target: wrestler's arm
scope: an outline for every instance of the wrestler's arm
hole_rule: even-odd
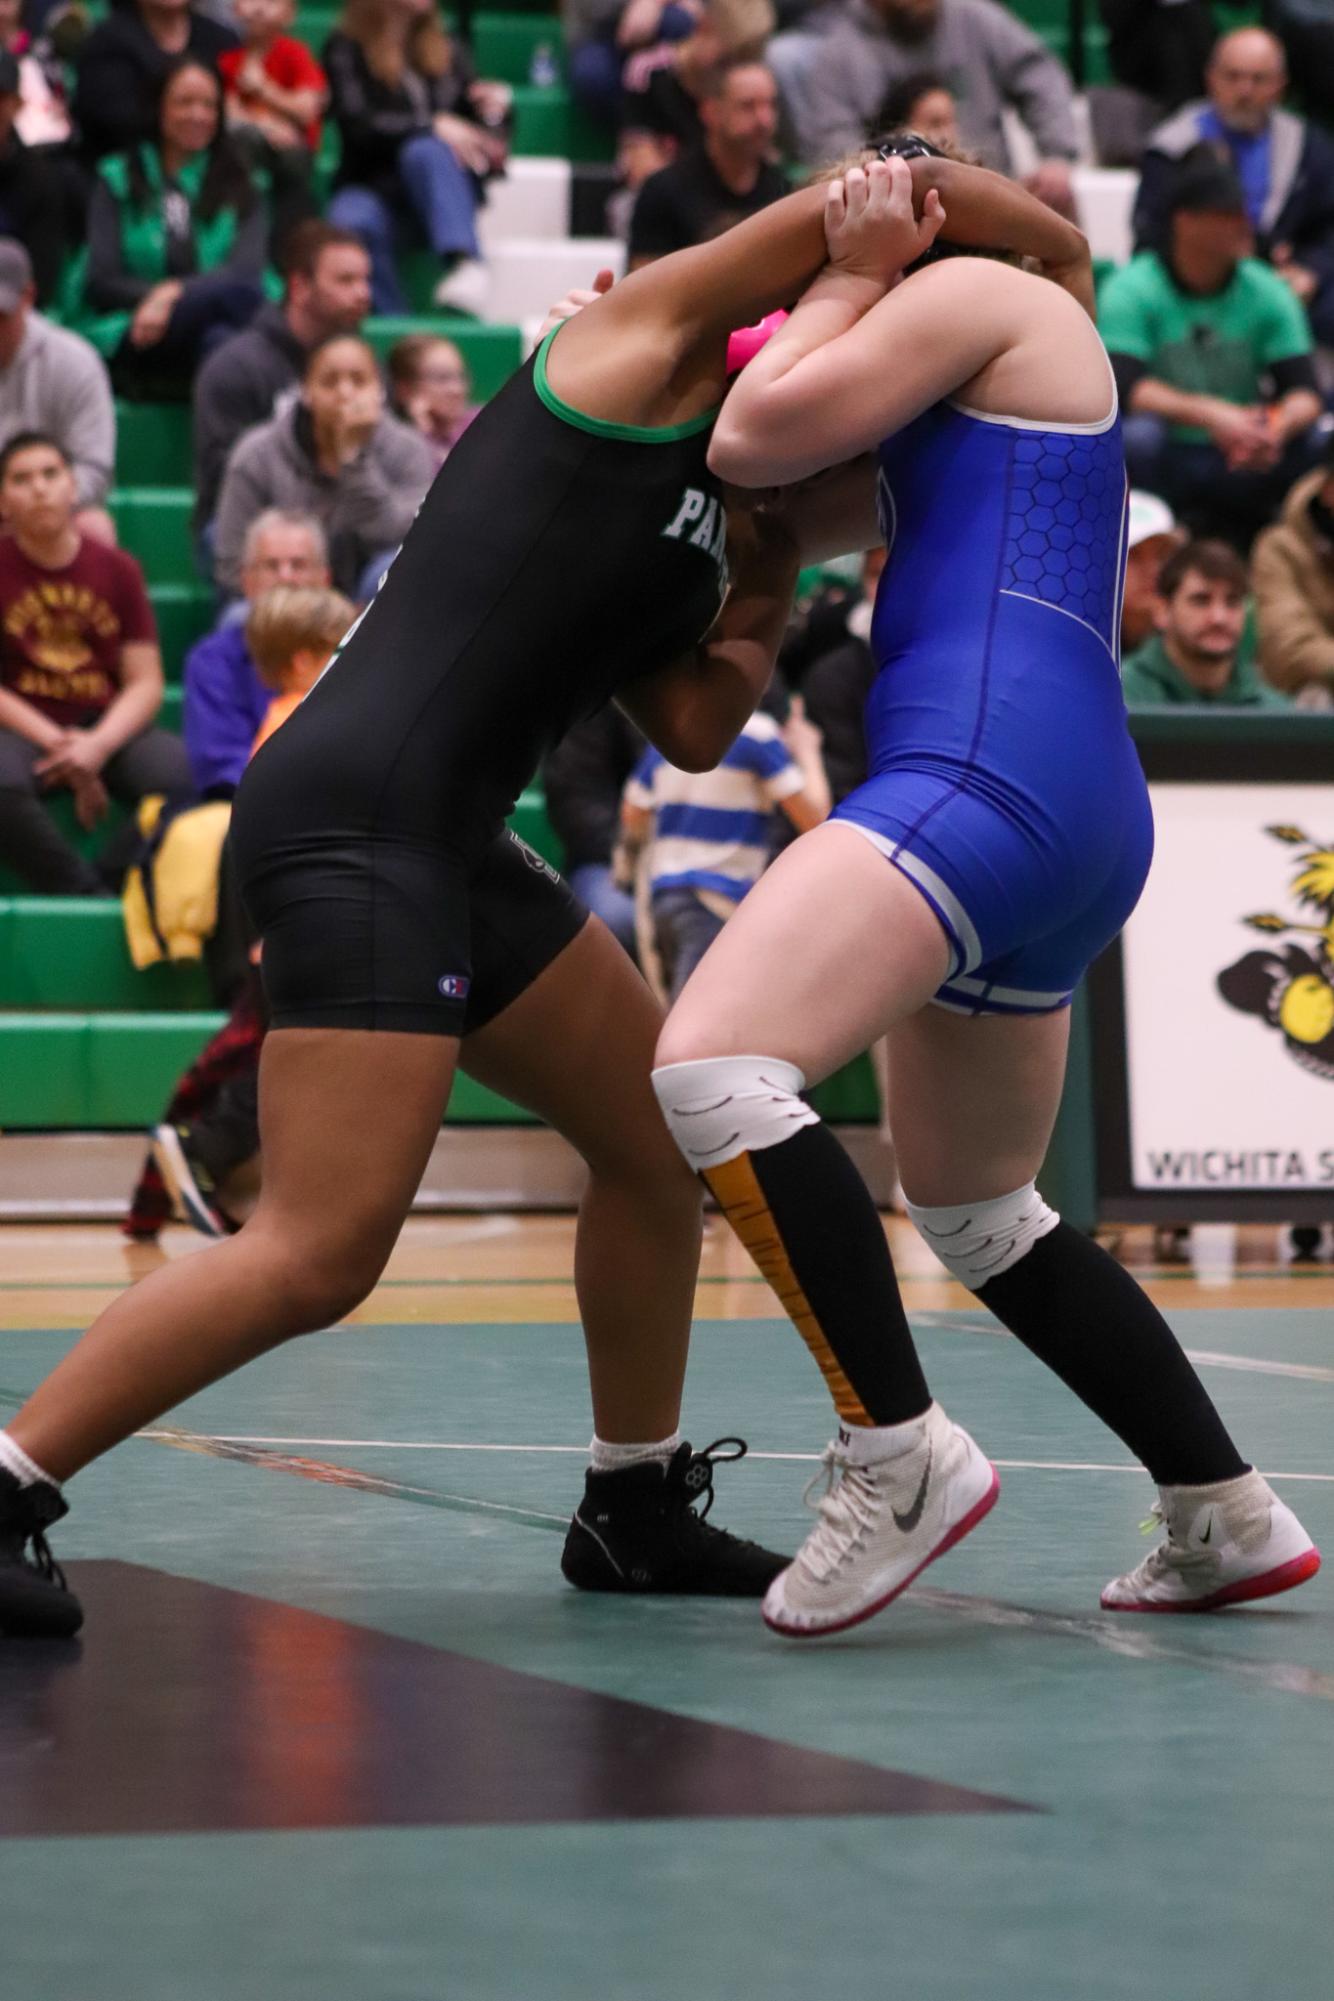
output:
[[[660,377],[665,357],[687,353],[697,340],[718,338],[720,369],[725,335],[796,299],[825,261],[826,186],[808,186],[710,241],[657,260],[621,281],[578,313],[580,331],[565,338],[564,367],[573,369],[569,393],[578,406],[580,362],[594,380],[606,368],[608,344],[625,341],[642,354],[642,366]],[[921,157],[908,162],[914,212],[922,218],[933,190],[945,207],[944,238],[966,247],[994,249],[1033,259],[1047,276],[1073,294],[1093,316],[1093,285],[1088,243],[1079,230],[1018,185],[989,170],[944,159]]]
[[[1044,275],[1070,293],[1092,318],[1096,318],[1091,253],[1084,233],[1019,185],[990,170],[927,157],[912,160],[915,207],[920,215],[927,192],[934,187],[945,207],[946,221],[941,233],[945,240],[970,248],[999,250],[1034,260]]]
[[[799,552],[781,519],[758,513],[738,521],[732,582],[714,625],[697,645],[669,664],[618,689],[617,703],[669,762],[686,772],[712,770],[735,740],[765,691],[789,620],[800,563]]]
[[[824,223],[828,186],[816,183],[705,243],[657,260],[618,286],[604,311],[617,299],[627,314],[664,309],[680,324],[704,317],[728,331],[791,302],[825,260]],[[922,219],[933,191],[945,210],[941,237],[962,247],[994,250],[1033,260],[1045,275],[1071,292],[1093,317],[1093,285],[1089,245],[1080,230],[1016,183],[987,169],[947,159],[919,157],[902,163],[910,177],[913,211]]]
[[[833,269],[816,281],[786,324],[741,375],[718,416],[710,448],[709,465],[722,478],[742,487],[768,487],[801,480],[864,453],[976,375],[1011,344],[1010,299],[999,281],[1017,282],[1013,272],[961,257],[928,268],[858,313],[847,303],[853,281]]]
[[[775,515],[799,549],[802,565],[823,563],[839,556],[864,552],[884,541],[876,503],[878,465],[874,453],[865,453],[802,482],[772,489],[761,503],[762,513]]]

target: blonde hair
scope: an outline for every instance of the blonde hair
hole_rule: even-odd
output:
[[[409,19],[385,0],[345,0],[337,25],[339,31],[361,47],[373,76],[392,89],[399,86],[407,69],[433,79],[447,75],[454,66],[454,46],[433,6],[426,14]]]
[[[295,656],[301,652],[333,651],[344,637],[356,616],[354,605],[337,590],[278,586],[262,594],[255,603],[246,622],[246,642],[255,667],[265,685],[281,692]]]

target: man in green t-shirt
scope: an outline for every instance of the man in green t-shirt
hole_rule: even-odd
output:
[[[1143,251],[1107,283],[1100,302],[1100,328],[1115,369],[1124,417],[1125,453],[1132,486],[1160,494],[1198,532],[1220,532],[1245,545],[1272,518],[1291,483],[1318,460],[1320,446],[1312,430],[1321,412],[1306,314],[1288,286],[1250,253],[1252,240],[1243,191],[1233,169],[1203,145],[1185,156],[1172,187],[1165,240],[1158,249]]]
[[[1129,708],[1180,705],[1286,709],[1289,700],[1262,679],[1246,646],[1248,576],[1244,560],[1225,542],[1204,540],[1187,543],[1168,558],[1159,577],[1155,635],[1123,662],[1123,695]]]

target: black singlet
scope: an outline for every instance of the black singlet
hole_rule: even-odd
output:
[[[483,863],[546,747],[628,681],[667,662],[704,636],[726,591],[725,518],[718,483],[705,464],[713,414],[683,426],[642,431],[589,418],[561,403],[546,382],[544,346],[473,422],[443,468],[376,597],[317,686],[251,764],[236,799],[232,827],[242,889],[264,941],[264,968],[276,1026],[380,1027],[457,1034],[469,1025],[477,885],[497,875]]]

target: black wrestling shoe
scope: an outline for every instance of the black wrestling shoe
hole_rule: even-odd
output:
[[[217,1239],[236,1233],[240,1226],[220,1208],[212,1175],[192,1147],[189,1126],[164,1123],[153,1128],[150,1137],[151,1150],[172,1202],[177,1219],[188,1223],[202,1234]]]
[[[654,1461],[607,1473],[587,1471],[584,1497],[572,1520],[560,1562],[565,1578],[582,1590],[760,1598],[789,1560],[706,1522],[713,1499],[714,1464],[740,1459],[748,1450],[743,1440],[725,1437],[698,1454],[682,1442],[666,1467]],[[722,1446],[736,1446],[735,1452],[720,1452]]]
[[[45,1529],[68,1513],[67,1505],[54,1487],[43,1481],[23,1488],[9,1472],[0,1468],[0,1637],[69,1638],[79,1631],[84,1615],[45,1539]]]

